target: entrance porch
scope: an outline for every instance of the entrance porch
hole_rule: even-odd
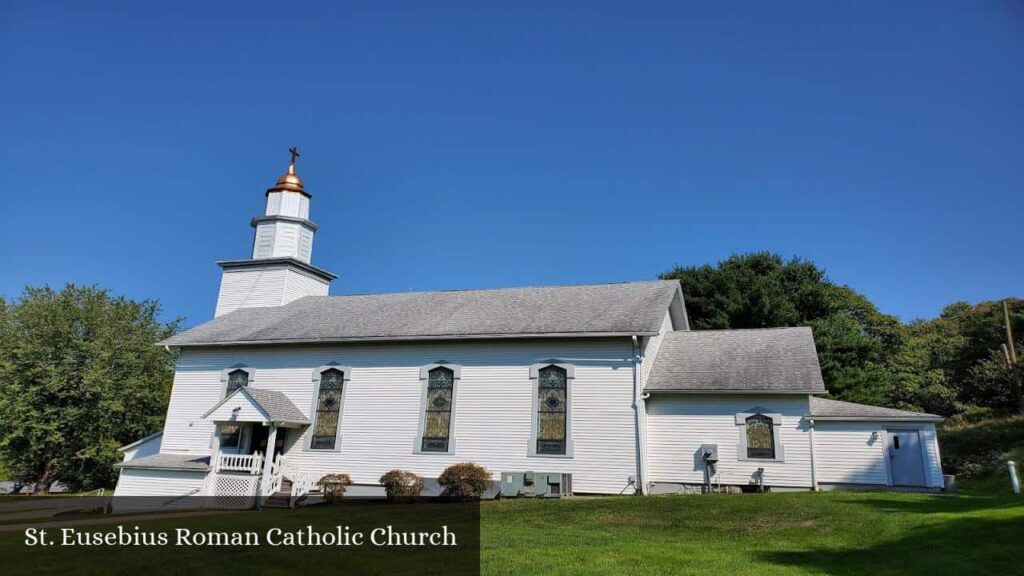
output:
[[[233,392],[207,412],[203,418],[215,424],[210,471],[204,484],[203,495],[215,497],[214,504],[219,507],[243,508],[271,504],[291,506],[300,494],[296,494],[296,488],[307,491],[310,483],[304,478],[285,478],[283,462],[289,433],[298,434],[311,423],[282,392],[243,387]]]

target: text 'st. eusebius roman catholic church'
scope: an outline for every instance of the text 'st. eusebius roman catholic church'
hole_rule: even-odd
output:
[[[237,506],[292,506],[316,500],[321,477],[345,473],[354,481],[347,495],[384,495],[378,479],[391,469],[409,470],[426,479],[426,496],[440,493],[436,479],[450,465],[473,461],[494,473],[493,487],[484,496],[673,493],[706,490],[809,490],[825,488],[889,487],[936,491],[943,486],[935,428],[939,416],[828,400],[810,327],[751,330],[690,330],[682,290],[675,280],[564,286],[329,296],[329,285],[337,276],[311,263],[316,224],[310,219],[311,195],[296,171],[296,148],[286,171],[266,193],[266,213],[251,220],[254,236],[250,258],[217,262],[223,270],[214,319],[158,343],[179,351],[164,429],[125,447],[115,496],[149,495],[166,507],[193,506],[188,496],[215,496],[204,500]],[[117,508],[132,500],[115,499]]]

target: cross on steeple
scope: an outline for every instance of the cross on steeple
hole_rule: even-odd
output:
[[[291,156],[291,157],[290,163],[293,167],[296,161],[296,160],[300,155],[298,150],[297,147],[293,147],[289,149]]]

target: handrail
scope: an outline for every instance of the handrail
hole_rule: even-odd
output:
[[[260,451],[250,455],[228,454],[220,453],[217,458],[215,470],[217,472],[225,471],[242,472],[256,475],[261,473],[263,460]]]
[[[290,507],[294,507],[296,501],[308,494],[311,489],[318,483],[319,478],[311,474],[305,473],[295,473],[290,476],[292,483],[292,490],[289,501]]]

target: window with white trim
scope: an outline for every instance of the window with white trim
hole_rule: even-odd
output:
[[[756,414],[745,418],[746,425],[747,457],[751,459],[775,459],[775,448],[772,419],[762,414]]]
[[[573,457],[572,421],[572,388],[575,375],[575,366],[562,363],[555,360],[548,361],[530,366],[529,376],[533,384],[533,407],[530,442],[528,448],[528,456]]]
[[[439,366],[428,371],[426,399],[424,411],[423,433],[421,443],[421,452],[449,452],[449,443],[455,379],[453,370],[447,367]]]
[[[783,419],[781,414],[759,407],[755,407],[735,415],[735,422],[738,428],[739,440],[737,447],[737,460],[760,460],[781,462],[785,460],[785,449],[781,442],[781,431],[783,424]]]
[[[538,370],[537,441],[536,453],[541,454],[557,454],[564,455],[566,451],[567,425],[567,374],[565,369],[552,365]]]
[[[423,453],[454,454],[456,450],[456,428],[455,423],[462,366],[439,359],[437,362],[423,366],[419,370],[421,389],[418,433],[414,440],[413,453]]]
[[[310,448],[316,450],[334,450],[337,442],[337,435],[340,423],[341,410],[344,387],[345,373],[340,369],[331,367],[320,372],[319,384],[316,398],[314,420],[311,433]]]

